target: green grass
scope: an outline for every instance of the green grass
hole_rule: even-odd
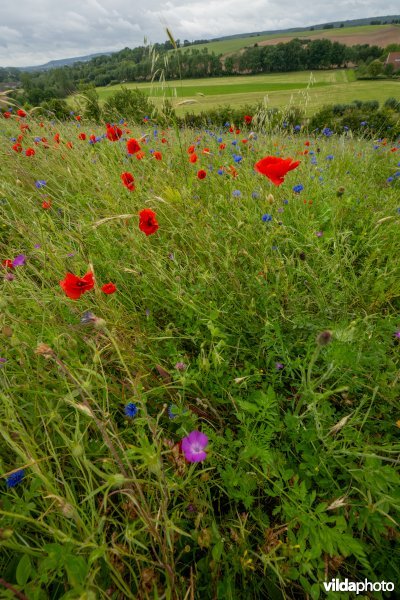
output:
[[[90,144],[77,138],[80,133],[104,135],[104,128],[83,120],[63,124],[36,120],[33,113],[21,140],[24,153],[11,149],[21,129],[15,117],[2,121],[0,152],[0,262],[25,256],[25,263],[12,269],[3,264],[0,283],[0,597],[52,600],[168,599],[289,600],[324,597],[322,582],[332,578],[400,584],[400,559],[396,528],[400,518],[399,433],[400,356],[399,201],[398,155],[389,144],[348,136],[308,137],[281,132],[253,137],[244,127],[239,137],[226,131],[164,130],[151,122],[125,132],[123,137],[147,135],[142,161],[126,154],[125,139]],[[257,160],[276,154],[301,161],[278,188],[253,168]],[[205,461],[187,463],[178,443],[193,430],[208,435]],[[96,284],[76,301],[68,297],[60,284],[68,272],[80,276],[93,272]],[[140,229],[138,213],[145,208],[154,210],[160,228],[149,237]],[[130,192],[120,181],[122,172],[133,173],[136,189]],[[6,486],[10,474],[24,468],[25,476],[16,487]],[[128,403],[136,403],[138,414],[129,420],[123,411]],[[106,296],[101,287],[113,281],[117,292]],[[188,148],[194,144],[198,162],[190,164]],[[162,161],[155,160],[150,150],[162,152]],[[27,147],[35,148],[35,156],[25,156]],[[204,180],[197,177],[199,168],[207,171]]]
[[[167,82],[163,84],[123,84],[127,88],[138,88],[147,92],[156,104],[160,104],[163,97],[171,98],[179,116],[189,111],[196,113],[226,104],[236,107],[247,104],[254,104],[265,101],[271,107],[282,107],[292,104],[303,107],[309,117],[324,104],[347,103],[357,99],[364,101],[377,100],[382,104],[388,97],[398,97],[399,82],[391,80],[377,81],[356,81],[353,69],[337,70],[263,75],[185,80],[181,82]],[[120,84],[112,87],[97,88],[101,103],[105,101],[116,91],[122,88]],[[195,103],[177,106],[183,99],[193,99]]]

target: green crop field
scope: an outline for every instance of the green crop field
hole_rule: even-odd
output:
[[[226,104],[236,107],[243,105],[264,102],[273,107],[282,107],[291,104],[302,107],[306,114],[310,114],[325,104],[350,102],[357,99],[364,101],[369,100],[377,100],[382,103],[389,97],[399,97],[400,82],[392,80],[370,81],[356,81],[353,69],[333,70],[309,72],[310,71],[249,76],[197,79],[161,83],[155,82],[142,84],[130,83],[123,86],[127,88],[138,88],[147,92],[155,103],[159,104],[164,97],[169,98],[179,114],[190,112],[198,113],[202,111]],[[112,87],[97,88],[101,103],[105,101],[122,87],[120,84]]]

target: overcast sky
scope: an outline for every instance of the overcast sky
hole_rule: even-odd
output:
[[[150,42],[164,42],[167,38],[164,27],[169,26],[176,40],[209,38],[232,34],[309,25],[339,20],[399,14],[399,0],[340,0],[320,2],[313,0],[302,0],[300,10],[298,0],[199,0],[140,0],[49,0],[19,0],[15,3],[5,0],[0,0],[0,66],[28,66],[46,63],[50,60],[81,56],[93,53],[119,50],[125,47],[134,47],[143,44],[145,37]]]

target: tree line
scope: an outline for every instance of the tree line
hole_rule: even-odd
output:
[[[148,81],[161,76],[168,80],[250,74],[256,74],[336,68],[352,65],[367,65],[382,58],[385,52],[381,47],[364,44],[351,47],[325,39],[301,39],[297,38],[285,43],[267,46],[257,44],[226,56],[209,51],[207,47],[201,49],[194,46],[179,45],[178,49],[171,50],[171,41],[151,46],[140,46],[132,49],[126,48],[110,55],[98,56],[86,62],[78,62],[71,65],[40,72],[25,72],[14,69],[0,69],[0,81],[19,81],[22,89],[19,95],[19,102],[34,105],[57,98],[63,98],[77,91],[82,84],[90,84],[96,86],[105,86],[119,83]]]

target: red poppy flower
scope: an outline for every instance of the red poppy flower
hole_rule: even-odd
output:
[[[161,161],[162,160],[162,156],[161,152],[157,151],[156,151],[153,153],[153,157],[157,160]]]
[[[45,199],[42,203],[42,208],[46,210],[47,210],[51,208],[51,200],[47,201]]]
[[[108,295],[113,294],[116,290],[117,289],[115,284],[111,282],[110,283],[104,284],[101,288],[101,289],[104,293]]]
[[[77,121],[81,121],[81,117],[82,118],[80,115],[76,115],[75,118]]]
[[[252,116],[246,115],[245,114],[244,119],[245,123],[247,124],[251,124],[252,120]]]
[[[20,130],[23,134],[26,131],[30,131],[30,128],[28,124],[21,124],[20,126]]]
[[[159,227],[158,223],[156,219],[156,214],[150,209],[143,209],[139,214],[140,218],[139,225],[140,230],[144,232],[147,236],[152,234],[156,232]]]
[[[198,171],[197,175],[198,179],[202,180],[203,179],[207,176],[207,174],[205,170],[202,169]]]
[[[193,154],[195,151],[195,147],[196,146],[192,145],[190,147],[189,145],[188,151],[187,149],[188,154]]]
[[[54,138],[54,140],[57,144],[60,143],[60,134],[58,133],[57,132],[54,136],[53,140]]]
[[[128,140],[126,144],[127,150],[128,153],[133,155],[135,154],[141,150],[141,147],[136,139],[132,138]]]
[[[32,148],[27,148],[25,152],[26,156],[34,156],[35,154],[35,150]]]
[[[226,144],[225,143],[221,143],[219,146],[219,147],[220,150],[224,150],[226,148]]]
[[[135,190],[134,180],[134,176],[130,173],[129,172],[125,172],[121,174],[121,179],[123,183],[124,186],[131,191]]]
[[[141,160],[145,157],[145,153],[142,151],[140,151],[136,153],[136,156],[135,154],[137,160]]]
[[[87,136],[86,135],[86,134],[82,132],[82,133],[79,134],[78,138],[81,140],[85,141]]]
[[[9,259],[6,259],[2,261],[2,266],[6,269],[12,269],[14,268],[13,263],[13,261]]]
[[[256,171],[264,175],[270,179],[274,185],[278,186],[284,182],[284,178],[287,173],[297,167],[300,163],[300,161],[295,161],[291,158],[283,159],[279,157],[267,156],[256,163],[254,167]]]
[[[21,117],[26,117],[26,112],[22,109],[20,109],[17,111],[17,115]]]
[[[22,145],[19,143],[15,143],[12,147],[13,150],[18,153],[22,152]]]
[[[196,163],[198,159],[197,155],[198,154],[194,153],[190,155],[189,160],[192,163]]]
[[[11,113],[7,111],[3,113],[3,117],[7,119],[9,119],[11,117]]]
[[[94,277],[92,272],[89,272],[81,278],[71,273],[67,273],[64,280],[60,281],[60,285],[65,292],[68,297],[74,300],[79,299],[82,294],[94,287]]]
[[[121,137],[123,132],[122,131],[119,127],[110,125],[108,122],[106,125],[106,134],[107,138],[111,141],[118,141]]]
[[[73,146],[72,142],[68,141],[66,144],[67,148],[72,149],[73,147]]]

